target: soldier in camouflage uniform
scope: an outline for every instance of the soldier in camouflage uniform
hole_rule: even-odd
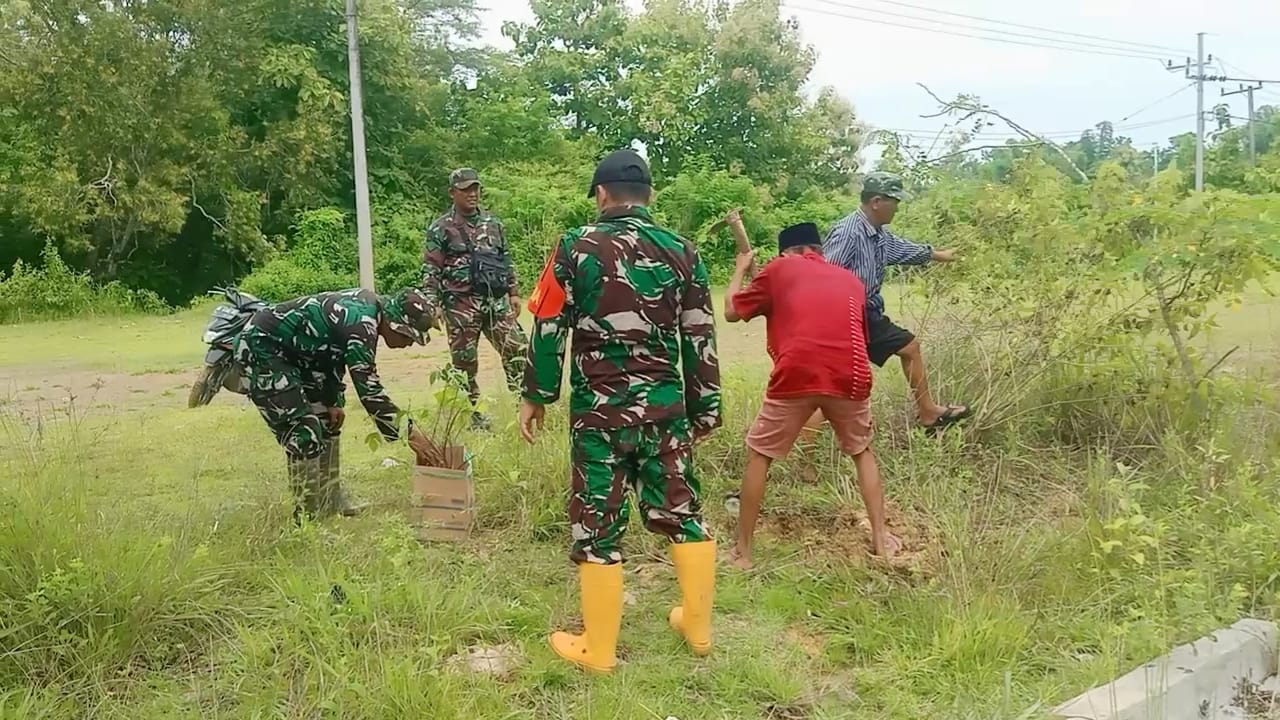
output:
[[[541,427],[546,404],[558,400],[567,335],[572,331],[570,416],[571,431],[572,491],[568,509],[572,530],[571,558],[578,565],[585,630],[582,635],[554,632],[550,643],[560,656],[592,671],[609,672],[614,666],[623,603],[621,542],[629,519],[628,493],[634,493],[646,528],[669,538],[683,602],[671,610],[669,621],[698,655],[710,652],[716,545],[702,519],[700,489],[693,465],[692,446],[720,425],[720,382],[708,273],[693,244],[655,223],[646,206],[652,195],[649,167],[637,154],[629,150],[611,153],[597,167],[589,193],[601,211],[595,224],[568,231],[556,246],[529,302],[536,321],[524,379],[520,430],[531,443],[535,425]]]
[[[483,333],[501,356],[509,388],[514,392],[518,391],[527,342],[518,320],[520,301],[516,275],[510,257],[504,229],[499,219],[478,205],[482,186],[475,169],[461,168],[450,174],[450,193],[453,204],[450,211],[433,222],[427,231],[423,265],[423,286],[429,298],[443,310],[453,365],[467,374],[469,396],[474,407],[480,397],[477,381],[479,339]],[[489,420],[477,411],[472,417],[473,426],[487,429]]]
[[[388,398],[376,371],[375,357],[379,336],[393,349],[425,343],[424,334],[433,323],[430,305],[418,289],[381,297],[365,289],[321,293],[285,302],[254,314],[237,340],[237,360],[243,368],[250,397],[286,454],[295,501],[295,518],[333,514],[353,515],[358,511],[342,491],[336,468],[340,430],[345,418],[344,373],[349,371],[358,396],[383,437],[391,442],[399,438],[398,407]],[[410,426],[410,445],[422,445],[421,433]]]

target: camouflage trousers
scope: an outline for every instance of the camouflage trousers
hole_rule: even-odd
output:
[[[612,564],[623,562],[621,543],[627,528],[630,512],[628,494],[633,491],[646,528],[675,542],[699,542],[709,538],[709,532],[702,519],[700,486],[693,468],[690,428],[687,418],[608,430],[586,429],[572,431],[572,491],[568,507],[572,536],[570,556],[573,561]]]
[[[296,459],[314,459],[323,453],[326,442],[337,437],[340,433],[328,424],[326,399],[325,378],[323,374],[303,369],[281,357],[279,350],[269,337],[246,333],[241,336],[238,360],[244,369],[249,397],[287,455]]]
[[[520,389],[527,345],[526,337],[518,322],[507,297],[489,298],[467,294],[447,296],[444,304],[445,318],[452,364],[467,375],[469,397],[473,406],[479,400],[479,390],[477,382],[479,340],[482,332],[501,357],[509,389],[514,392]]]

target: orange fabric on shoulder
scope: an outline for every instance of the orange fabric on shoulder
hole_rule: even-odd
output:
[[[555,251],[554,248],[529,298],[527,308],[536,318],[543,319],[551,318],[560,314],[564,307],[566,300],[566,293],[555,275]]]

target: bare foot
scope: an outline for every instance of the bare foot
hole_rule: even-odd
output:
[[[886,560],[893,559],[902,548],[901,540],[891,533],[886,532],[884,539],[879,542],[873,543],[873,550],[874,554]]]
[[[741,570],[750,570],[755,567],[750,554],[743,555],[739,551],[736,545],[729,550],[729,558],[732,565]]]

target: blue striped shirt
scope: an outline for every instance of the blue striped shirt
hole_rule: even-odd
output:
[[[866,288],[866,306],[869,319],[884,315],[884,302],[881,291],[886,266],[895,264],[922,265],[931,259],[933,249],[931,245],[915,243],[902,238],[883,228],[875,228],[859,209],[844,218],[831,229],[822,246],[823,255],[828,261],[851,271],[861,279]]]

